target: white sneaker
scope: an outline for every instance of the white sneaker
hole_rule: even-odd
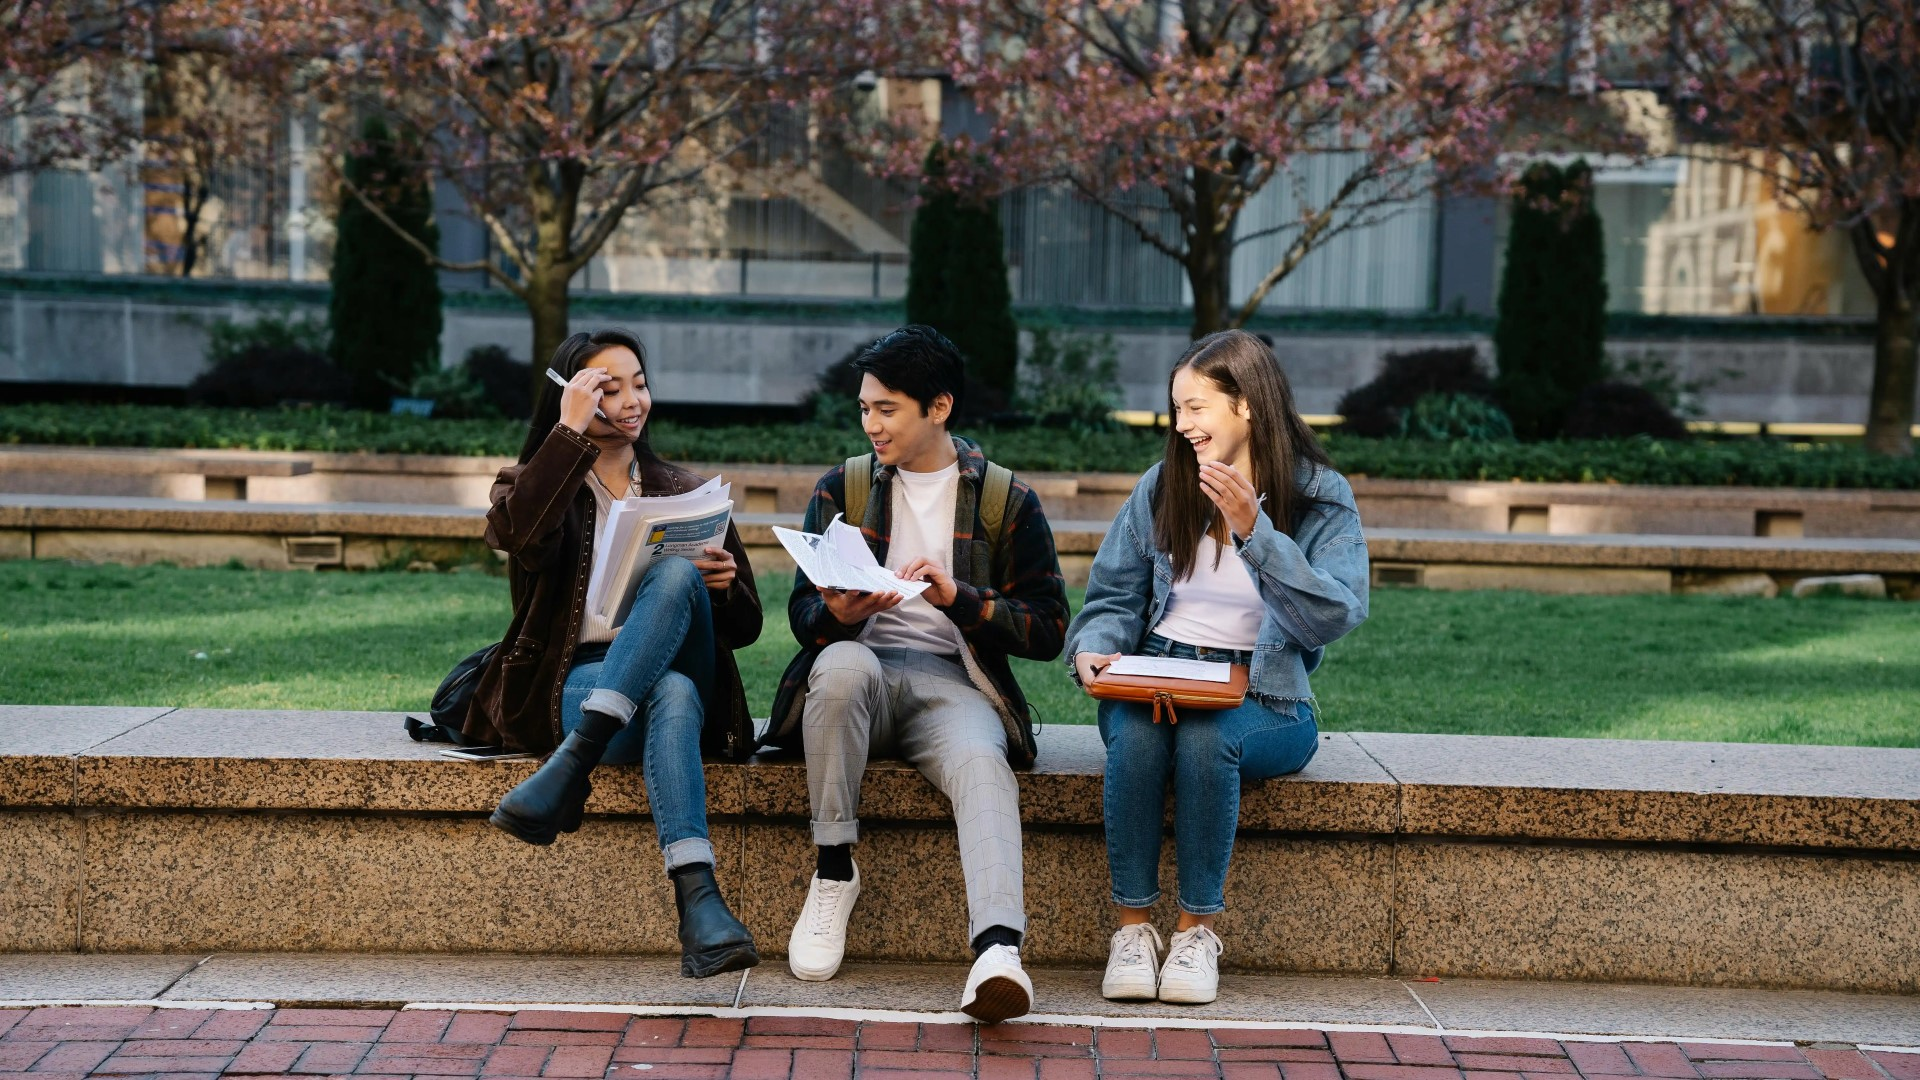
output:
[[[1101,986],[1103,997],[1112,1000],[1154,1000],[1157,992],[1158,972],[1158,956],[1162,943],[1157,931],[1149,922],[1120,927],[1112,936],[1109,959]]]
[[[1175,933],[1172,937],[1166,962],[1160,973],[1158,1000],[1169,1003],[1204,1004],[1213,1002],[1217,998],[1219,976],[1218,966],[1223,944],[1214,932],[1203,926],[1196,926],[1189,930]]]
[[[966,1014],[985,1023],[995,1023],[1025,1014],[1032,1009],[1033,990],[1031,981],[1021,968],[1018,949],[1008,945],[993,945],[980,955],[973,964],[963,993],[961,1008]]]
[[[823,880],[816,875],[812,878],[807,899],[802,912],[791,933],[788,944],[789,967],[795,977],[804,981],[827,981],[835,975],[844,958],[848,923],[861,889],[860,874],[856,863],[851,881]]]

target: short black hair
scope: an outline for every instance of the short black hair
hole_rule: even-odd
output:
[[[949,339],[930,326],[911,324],[897,329],[870,343],[852,363],[854,371],[872,375],[887,388],[907,395],[919,403],[925,416],[936,398],[942,394],[949,394],[954,402],[948,423],[959,413],[965,379],[965,365],[961,353]]]

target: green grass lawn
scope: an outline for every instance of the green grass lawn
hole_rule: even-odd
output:
[[[1835,599],[1795,601],[1700,597],[1578,597],[1384,590],[1375,593],[1372,620],[1331,651],[1314,683],[1331,729],[1920,746],[1920,605]],[[72,565],[20,561],[0,563],[0,703],[164,705],[241,708],[420,710],[451,663],[502,632],[508,613],[505,581],[481,574],[297,573]],[[1018,674],[1048,723],[1091,722],[1093,705],[1070,686],[1060,665],[1020,663]],[[793,646],[781,617],[742,658],[750,703],[763,716]]]

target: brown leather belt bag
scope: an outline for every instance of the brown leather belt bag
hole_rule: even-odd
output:
[[[1169,724],[1178,722],[1177,708],[1212,711],[1235,708],[1243,704],[1248,689],[1249,666],[1236,664],[1230,666],[1229,680],[1225,683],[1161,677],[1115,675],[1103,670],[1089,686],[1089,694],[1097,699],[1153,704],[1153,722],[1160,723],[1164,715]]]

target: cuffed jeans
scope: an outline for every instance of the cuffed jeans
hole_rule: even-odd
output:
[[[811,671],[802,719],[814,844],[827,846],[856,843],[861,782],[870,754],[896,754],[911,763],[950,800],[955,815],[972,939],[995,925],[1023,932],[1026,926],[1017,784],[1006,756],[1006,730],[993,706],[957,661],[903,648],[871,648],[859,642],[837,642],[822,650]]]
[[[705,792],[700,750],[705,704],[712,694],[714,640],[710,596],[699,573],[686,558],[668,558],[650,567],[638,587],[631,611],[612,642],[578,645],[562,691],[562,727],[569,734],[580,725],[584,705],[627,722],[610,741],[601,763],[613,765],[642,762],[647,793],[667,869],[715,861],[706,822]]]
[[[1305,701],[1275,708],[1249,697],[1237,708],[1217,711],[1181,710],[1178,724],[1155,723],[1150,704],[1102,701],[1098,710],[1098,727],[1107,752],[1104,785],[1104,811],[1113,903],[1130,908],[1148,908],[1160,899],[1159,873],[1165,794],[1170,779],[1174,789],[1174,830],[1179,906],[1197,916],[1224,911],[1224,887],[1236,834],[1242,783],[1296,772],[1308,764],[1318,745],[1318,733],[1313,711]],[[1195,647],[1152,635],[1141,654],[1245,663],[1246,655]]]

